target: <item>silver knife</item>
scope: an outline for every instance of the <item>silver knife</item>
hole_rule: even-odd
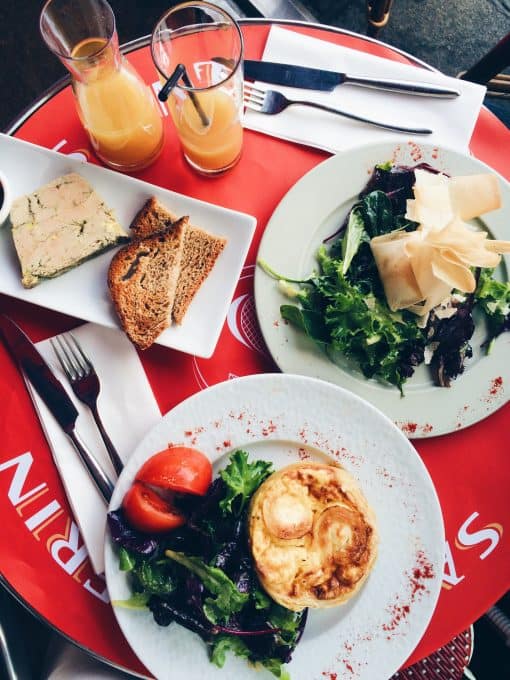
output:
[[[78,436],[75,427],[78,412],[63,386],[53,373],[44,359],[24,332],[8,317],[3,314],[0,318],[0,326],[5,343],[21,369],[46,405],[63,431],[68,436],[105,501],[109,503],[113,490],[113,484],[92,454]]]
[[[440,98],[455,98],[461,94],[458,90],[406,80],[392,80],[379,78],[375,79],[363,76],[352,76],[345,73],[281,63],[251,60],[244,60],[244,74],[247,78],[274,84],[297,88],[325,91],[333,91],[338,85],[347,84],[391,92]]]

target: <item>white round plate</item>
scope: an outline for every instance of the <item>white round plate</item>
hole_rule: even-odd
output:
[[[170,443],[191,445],[208,454],[217,469],[225,464],[228,454],[241,447],[249,452],[250,458],[271,460],[276,468],[304,459],[332,459],[341,463],[356,479],[375,512],[380,539],[379,554],[372,573],[359,593],[344,606],[310,612],[305,632],[288,667],[292,680],[324,680],[325,673],[360,680],[386,680],[404,663],[421,638],[432,615],[440,591],[444,553],[444,530],[439,502],[425,466],[408,440],[383,414],[362,399],[334,385],[312,378],[280,374],[262,374],[223,382],[194,395],[169,412],[138,446],[117,483],[109,508],[117,508],[143,462]],[[154,622],[150,612],[113,608],[125,637],[143,664],[159,679],[203,679],[270,680],[270,673],[252,668],[245,661],[230,655],[222,670],[209,663],[206,646],[198,636],[175,624],[163,629]],[[131,594],[125,573],[119,571],[117,552],[107,536],[105,549],[106,579],[111,600],[122,600]]]
[[[278,283],[257,266],[255,277],[255,298],[257,315],[264,339],[275,362],[283,372],[301,374],[320,378],[342,386],[368,400],[384,412],[408,437],[427,437],[453,432],[483,419],[506,403],[510,393],[504,387],[510,383],[509,334],[500,335],[488,357],[481,346],[486,337],[483,319],[475,317],[476,329],[472,339],[473,357],[466,362],[465,372],[455,380],[450,388],[439,388],[433,384],[428,367],[422,364],[404,386],[405,397],[401,397],[398,389],[364,377],[352,364],[336,365],[304,334],[282,320],[279,306],[292,302],[279,291]],[[403,165],[414,165],[424,161],[436,168],[452,175],[462,175],[495,172],[485,164],[469,156],[442,148],[406,142],[386,143],[354,148],[338,154],[317,166],[296,183],[279,204],[266,227],[257,258],[265,261],[273,270],[286,277],[300,279],[307,278],[316,266],[315,253],[325,238],[334,234],[367,182],[375,165],[390,160]],[[484,216],[482,224],[495,239],[510,239],[510,185],[499,175],[503,207]],[[507,281],[510,268],[510,257],[506,256],[498,271],[500,278]]]

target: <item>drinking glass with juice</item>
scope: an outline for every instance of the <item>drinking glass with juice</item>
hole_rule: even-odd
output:
[[[42,35],[48,46],[60,59],[72,75],[72,85],[80,118],[97,155],[110,167],[124,171],[132,171],[142,169],[154,161],[160,153],[163,143],[163,123],[159,106],[150,90],[127,60],[120,53],[113,12],[105,0],[48,0],[42,10],[40,24]]]
[[[185,74],[172,91],[168,101],[168,107],[182,146],[185,158],[194,169],[205,175],[213,175],[226,171],[235,165],[240,158],[243,140],[242,113],[243,71],[242,67],[243,47],[242,34],[236,22],[227,12],[207,2],[189,2],[175,7],[165,14],[154,29],[151,46],[153,59],[163,85],[179,64],[185,67]]]

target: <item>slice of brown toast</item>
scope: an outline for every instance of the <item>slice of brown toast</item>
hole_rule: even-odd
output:
[[[185,236],[184,249],[172,314],[175,323],[181,324],[188,309],[197,292],[212,270],[217,259],[225,247],[226,239],[215,236],[191,224]]]
[[[188,227],[188,218],[184,217],[167,228],[141,238],[136,238],[117,252],[111,261],[108,274],[108,285],[115,308],[124,330],[132,342],[140,349],[147,349],[171,323],[171,316],[180,269],[186,232]]]
[[[169,227],[180,218],[166,209],[155,197],[151,197],[145,203],[136,215],[131,223],[130,228],[138,238],[151,235],[156,232]]]
[[[226,239],[215,236],[198,227],[190,225],[186,232],[180,273],[176,291],[172,314],[174,321],[180,325],[194,297],[212,269],[217,259],[225,247]],[[159,202],[156,198],[152,197],[146,202],[133,221],[131,228],[137,236],[146,236],[165,225],[175,223],[179,218]]]

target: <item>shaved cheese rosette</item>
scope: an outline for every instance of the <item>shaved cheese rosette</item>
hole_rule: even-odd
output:
[[[476,289],[476,280],[471,268],[480,267],[494,268],[499,264],[501,253],[510,252],[510,241],[490,240],[486,232],[476,230],[464,222],[501,207],[499,183],[496,176],[491,174],[453,177],[415,169],[414,199],[407,199],[406,218],[419,224],[418,228],[411,232],[397,230],[371,239],[370,246],[384,289],[388,305],[392,311],[404,309],[426,318],[432,309],[443,302],[454,289],[471,294]]]

